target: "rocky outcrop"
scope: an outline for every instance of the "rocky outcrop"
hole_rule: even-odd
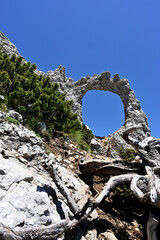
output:
[[[98,75],[83,77],[79,80],[75,82],[70,78],[65,77],[65,68],[61,66],[54,71],[50,71],[44,76],[49,76],[52,82],[58,82],[60,86],[60,90],[65,93],[68,100],[73,100],[73,111],[77,113],[82,122],[82,99],[86,93],[90,90],[102,90],[111,92],[120,96],[124,106],[125,119],[124,126],[126,127],[137,124],[141,125],[142,127],[141,131],[138,132],[136,137],[142,139],[150,135],[150,130],[148,126],[147,118],[141,108],[140,103],[136,98],[134,92],[130,87],[129,83],[127,79],[120,79],[118,74],[115,74],[113,78],[110,78],[110,72],[104,72]]]
[[[6,53],[10,56],[13,56],[11,55],[16,54],[17,56],[21,56],[20,55],[17,49],[13,43],[11,43],[9,39],[1,32],[0,33],[0,47],[2,50],[2,51]]]
[[[39,237],[40,229],[44,229],[47,234],[50,229],[57,231],[58,228],[63,228],[63,234],[68,223],[69,230],[75,227],[79,219],[86,219],[85,223],[73,232],[67,232],[68,236],[61,234],[60,239],[70,240],[75,239],[83,240],[100,239],[117,239],[113,233],[113,227],[106,226],[103,231],[100,222],[98,226],[97,212],[95,211],[90,218],[87,212],[94,209],[109,193],[108,189],[112,190],[115,185],[121,182],[137,179],[137,175],[133,173],[133,167],[130,174],[120,176],[116,171],[117,176],[111,177],[107,184],[97,197],[92,200],[91,194],[87,185],[73,172],[64,167],[63,161],[69,163],[64,158],[62,162],[52,153],[46,155],[45,145],[42,139],[36,136],[34,132],[30,131],[19,123],[23,123],[22,116],[14,111],[9,111],[7,114],[0,111],[0,238],[5,239],[52,239],[47,236]],[[113,145],[122,145],[124,141],[121,137],[122,134],[126,141],[125,135],[134,125],[134,132],[137,128],[137,125],[141,125],[141,129],[135,132],[136,140],[134,144],[139,147],[142,152],[142,146],[147,146],[145,141],[138,144],[138,140],[146,138],[150,135],[146,116],[142,110],[139,102],[136,98],[134,92],[130,87],[127,79],[120,79],[117,74],[110,78],[110,72],[105,72],[98,75],[84,77],[75,83],[71,78],[66,78],[65,69],[62,65],[54,71],[44,73],[37,70],[36,73],[49,76],[52,82],[58,82],[60,87],[59,90],[66,94],[67,100],[73,100],[73,111],[77,112],[80,119],[82,122],[82,99],[88,90],[103,90],[112,92],[119,95],[124,105],[125,119],[124,126],[113,134],[107,138],[108,155],[113,157],[112,150]],[[19,55],[18,51],[2,33],[0,33],[0,43],[3,51],[10,55],[14,54]],[[101,144],[96,140],[92,140],[92,147],[101,151]],[[95,167],[100,163],[96,155],[97,160],[85,162],[94,164],[94,171],[98,172]],[[117,166],[120,162],[115,160],[116,167],[120,172],[129,166]],[[100,175],[102,175],[103,166],[106,162],[106,158],[101,162]],[[21,238],[15,237],[15,235],[23,236],[23,231],[31,234]],[[149,179],[156,179],[150,178],[145,175],[144,179],[145,186]],[[65,151],[64,157],[68,155],[70,150]],[[113,169],[110,163],[106,166],[108,167]],[[109,169],[108,175],[113,175]],[[150,157],[146,160],[151,163]],[[159,141],[157,151],[159,154]],[[86,215],[84,210],[87,205]],[[150,187],[154,186],[151,181]],[[102,220],[103,226],[106,221]],[[12,121],[14,117],[17,121]],[[128,129],[124,131],[125,126]],[[11,237],[13,232],[14,238]],[[151,154],[154,158],[152,150]],[[156,168],[156,172],[160,168]],[[11,235],[7,235],[10,231]],[[3,102],[3,95],[1,99]],[[150,148],[143,148],[146,150]],[[153,142],[156,143],[153,138]],[[144,151],[142,155],[144,157]]]
[[[49,169],[52,165],[57,172],[64,189],[65,187],[76,204],[78,208],[82,209],[84,207],[91,196],[91,193],[88,186],[73,172],[64,167],[67,161],[58,159],[53,153],[46,154],[44,142],[41,138],[37,137],[35,133],[29,130],[20,124],[11,123],[7,116],[18,117],[18,119],[22,120],[21,115],[15,112],[5,113],[0,111],[0,238],[5,239],[11,239],[11,236],[3,235],[5,229],[10,232],[11,231],[18,234],[26,231],[48,228],[47,229],[53,228],[59,224],[72,219],[73,213],[65,197],[60,190]],[[83,225],[78,227],[78,231],[76,230],[68,235],[61,234],[60,236],[52,239],[67,240],[77,239],[84,240],[96,240],[104,238],[103,234],[108,234],[104,229],[102,234],[98,234],[101,232],[98,220],[98,215],[96,209],[94,211],[88,219]],[[105,229],[109,229],[108,224]],[[18,237],[14,239],[24,239]]]
[[[80,120],[83,121],[82,116],[82,99],[86,93],[90,90],[102,90],[111,92],[120,96],[124,106],[124,110],[125,118],[124,126],[128,127],[132,125],[141,125],[141,129],[134,133],[135,138],[141,140],[146,137],[150,136],[150,130],[148,126],[147,118],[142,109],[139,102],[136,97],[133,90],[130,87],[129,83],[127,79],[120,79],[119,75],[115,74],[113,78],[110,78],[110,72],[104,72],[98,75],[83,77],[75,83],[72,78],[67,78],[65,73],[65,69],[63,66],[59,66],[55,71],[49,71],[46,73],[36,70],[36,74],[42,74],[45,76],[49,76],[52,83],[59,82],[59,90],[63,93],[65,93],[67,100],[73,100],[73,104],[72,108],[74,113],[75,111],[78,115]],[[5,37],[3,33],[0,33],[0,45],[3,50],[4,51],[11,56],[13,54],[20,55],[17,50],[15,46]],[[113,139],[112,141],[116,143],[116,145],[124,144],[124,140],[120,137],[123,127],[112,135]]]
[[[72,214],[63,195],[60,192],[47,169],[47,165],[53,165],[62,181],[65,185],[76,203],[84,196],[89,196],[90,194],[88,186],[83,183],[75,174],[65,168],[60,163],[59,165],[56,158],[52,153],[48,156],[45,152],[45,147],[43,142],[40,138],[36,136],[34,132],[30,131],[23,126],[6,121],[6,114],[0,111],[0,223],[14,230],[23,229],[21,228],[48,226],[57,222],[63,219],[69,219]]]

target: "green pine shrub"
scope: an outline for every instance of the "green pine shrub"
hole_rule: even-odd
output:
[[[80,148],[78,149],[84,150],[88,152],[91,152],[91,148],[89,144],[90,143],[87,143],[83,137],[83,131],[81,131],[81,129],[79,130],[73,130],[71,131],[67,134],[73,143],[78,144],[76,145]]]
[[[122,159],[126,161],[130,161],[129,162],[134,160],[135,158],[138,154],[138,153],[135,149],[131,148],[126,148],[122,146],[118,148],[116,149],[118,150],[116,150],[119,154]]]
[[[30,129],[31,130],[35,131],[37,134],[41,135],[42,131],[42,127],[41,123],[37,117],[31,116],[27,118],[25,123],[26,127]]]
[[[82,137],[83,141],[84,141],[89,145],[90,144],[92,139],[94,136],[91,130],[87,128],[88,127],[84,124],[83,123],[81,127]]]
[[[65,99],[65,95],[58,91],[59,85],[56,83],[51,83],[49,77],[40,76],[34,73],[36,65],[29,62],[25,62],[21,56],[16,57],[14,54],[11,58],[0,50],[0,93],[5,97],[6,101],[5,103],[7,107],[13,109],[23,115],[24,124],[37,133],[42,135],[42,128],[41,123],[43,122],[46,124],[48,132],[51,132],[51,128],[68,134],[72,134],[74,132],[80,133],[81,137],[81,146],[83,149],[85,144],[89,145],[91,140],[93,136],[92,132],[83,124],[82,125],[78,119],[77,114],[73,114],[71,110],[72,102]]]
[[[129,186],[125,184],[124,185],[118,186],[117,186],[113,192],[114,192],[114,195],[120,196],[126,198],[130,197],[133,198],[133,194]]]

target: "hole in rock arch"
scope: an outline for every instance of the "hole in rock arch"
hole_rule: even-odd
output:
[[[103,136],[107,136],[111,134],[117,130],[123,125],[125,120],[124,111],[124,107],[122,102],[119,96],[113,93],[106,91],[95,90],[91,90],[86,93],[82,100],[82,113],[83,121],[92,131],[94,135],[102,137]]]

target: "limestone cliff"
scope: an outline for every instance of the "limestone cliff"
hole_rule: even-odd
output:
[[[66,220],[71,218],[72,214],[64,197],[60,192],[47,169],[48,166],[53,165],[60,177],[62,182],[64,182],[66,187],[76,203],[85,196],[87,202],[87,196],[90,196],[89,187],[82,182],[74,173],[64,168],[62,163],[60,163],[56,156],[51,153],[48,156],[45,152],[45,147],[44,143],[40,138],[36,136],[34,132],[30,131],[23,126],[12,123],[6,121],[6,116],[10,116],[11,111],[7,114],[0,112],[0,223],[18,232],[22,228],[27,229],[31,228],[35,229],[41,226],[48,226],[56,224],[64,219]],[[21,116],[12,111],[12,116]],[[81,203],[83,205],[82,200]]]
[[[102,179],[97,178],[95,183],[100,182],[100,187],[92,189],[79,178],[77,165],[79,161],[87,158],[88,162],[92,164],[93,159],[95,170],[97,162],[102,164],[101,168],[107,168],[112,169],[112,159],[109,159],[104,156],[89,155],[85,152],[80,151],[69,141],[63,143],[58,139],[53,139],[49,146],[33,132],[23,126],[23,120],[21,115],[13,111],[6,113],[0,111],[0,238],[3,239],[18,239],[31,239],[27,236],[32,236],[33,239],[95,240],[110,239],[116,240],[115,234],[120,240],[121,234],[120,229],[125,229],[130,239],[135,239],[132,232],[136,233],[137,239],[142,239],[142,232],[139,228],[138,220],[134,220],[134,213],[131,217],[133,223],[127,223],[127,220],[120,221],[117,210],[110,208],[111,212],[107,215],[98,208],[92,214],[82,225],[78,226],[78,230],[71,231],[73,225],[81,218],[83,219],[83,211],[88,203],[89,208],[90,206],[91,191],[98,193],[102,186]],[[54,71],[49,71],[46,73],[36,70],[36,74],[42,74],[50,77],[51,82],[58,82],[60,91],[66,94],[66,98],[73,101],[73,111],[78,113],[79,118],[82,122],[82,99],[88,90],[103,90],[112,92],[119,95],[124,105],[125,119],[124,126],[108,138],[109,142],[114,145],[121,145],[125,143],[121,136],[124,127],[128,127],[134,125],[141,125],[141,129],[134,134],[139,140],[151,135],[148,126],[147,118],[142,110],[139,102],[136,98],[134,92],[131,88],[127,79],[120,79],[116,73],[112,79],[109,72],[104,72],[98,75],[84,77],[75,83],[71,78],[66,77],[64,66],[60,66]],[[0,33],[0,48],[10,56],[14,54],[20,55],[14,45],[7,39],[3,33]],[[127,171],[133,172],[131,165],[122,163],[117,171]],[[8,121],[7,115],[18,120],[17,124]],[[40,229],[47,233],[39,238]],[[81,215],[77,215],[76,209],[81,209]],[[56,238],[50,237],[49,230]],[[89,184],[93,181],[89,175]],[[115,222],[112,218],[112,214],[115,214]],[[58,231],[63,234],[55,236]],[[142,214],[135,209],[136,214]],[[67,233],[63,229],[70,229]],[[11,233],[11,235],[6,234]]]
[[[20,55],[17,49],[14,44],[10,42],[8,38],[1,32],[0,33],[0,47],[2,50],[2,51],[6,53],[10,56],[13,56],[11,55],[16,54],[17,56],[21,56]]]
[[[139,102],[136,97],[133,90],[130,87],[129,83],[127,79],[120,79],[119,75],[115,74],[113,78],[110,78],[110,72],[104,72],[98,75],[83,77],[75,83],[72,78],[66,77],[65,70],[64,66],[59,66],[55,71],[49,71],[46,73],[36,70],[36,74],[42,74],[50,77],[51,82],[59,82],[59,88],[61,92],[65,93],[67,100],[73,100],[73,105],[72,107],[74,112],[78,114],[80,120],[83,121],[82,116],[82,99],[86,93],[90,90],[100,90],[109,91],[115,94],[119,95],[123,103],[124,107],[125,120],[124,125],[126,127],[137,124],[141,125],[142,129],[134,134],[137,139],[141,140],[150,135],[150,130],[148,126],[147,118],[141,107]],[[20,55],[17,50],[15,46],[5,37],[3,33],[0,33],[0,45],[3,51],[4,51],[11,56],[13,54]],[[119,130],[116,134],[115,138],[113,134],[114,141],[118,141],[115,139],[118,137],[120,142],[123,141],[119,136],[122,130]]]
[[[53,139],[52,143],[48,149],[43,140],[36,136],[34,132],[30,131],[21,124],[17,124],[7,121],[7,116],[11,116],[22,123],[23,121],[21,115],[13,111],[6,113],[0,112],[0,239],[6,240],[11,239],[19,240],[30,239],[29,236],[32,236],[32,239],[81,240],[100,240],[105,239],[112,240],[116,240],[114,231],[120,240],[128,238],[119,238],[124,227],[132,240],[133,240],[136,232],[137,239],[141,240],[142,233],[139,229],[139,223],[134,218],[134,214],[129,213],[132,220],[133,218],[135,226],[126,221],[122,221],[113,213],[106,214],[100,210],[94,211],[90,217],[80,225],[73,231],[69,231],[66,235],[63,227],[68,227],[73,223],[77,221],[74,217],[74,210],[70,208],[70,204],[57,184],[56,178],[54,178],[51,169],[55,170],[59,176],[62,187],[67,189],[67,191],[79,209],[83,209],[91,197],[91,193],[89,187],[77,176],[77,161],[87,157],[89,162],[96,158],[100,163],[102,159],[95,155],[91,158],[86,152],[79,151],[72,143],[62,143],[58,140]],[[134,204],[136,214],[141,215],[142,207],[137,209],[137,205]],[[103,163],[109,160],[103,156]],[[55,237],[48,238],[51,232]],[[102,186],[97,188],[95,184],[98,193]],[[45,231],[42,237],[40,230]],[[56,154],[50,153],[51,149]],[[61,234],[56,236],[59,231]],[[121,167],[124,169],[125,165]],[[114,218],[111,216],[114,214]]]

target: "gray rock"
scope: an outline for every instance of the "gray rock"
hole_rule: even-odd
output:
[[[89,240],[97,240],[97,230],[95,229],[91,230],[89,230],[85,236],[86,239]]]
[[[4,96],[0,95],[0,101],[4,101],[5,100]]]
[[[17,112],[13,110],[10,110],[7,114],[7,116],[11,117],[15,119],[21,123],[23,123],[23,120],[22,115]]]
[[[109,231],[104,232],[106,233],[102,233],[98,236],[98,240],[118,240],[115,236],[113,232]]]
[[[119,75],[115,74],[113,78],[114,79],[110,78],[110,72],[104,72],[98,75],[93,75],[93,77],[83,77],[76,82],[71,81],[66,77],[64,77],[65,73],[65,70],[63,70],[63,78],[62,76],[62,72],[61,67],[53,71],[49,71],[45,76],[49,76],[52,82],[59,82],[59,90],[65,94],[68,100],[73,100],[72,110],[78,114],[80,120],[83,121],[82,116],[82,99],[86,93],[90,90],[100,90],[109,91],[119,95],[122,101],[124,106],[125,120],[124,126],[129,127],[127,126],[134,125],[141,125],[142,129],[138,131],[133,135],[140,140],[144,139],[146,137],[150,136],[150,130],[148,126],[147,118],[140,106],[140,102],[137,100],[133,90],[130,87],[129,83],[127,79],[120,79]],[[118,137],[120,140],[120,135],[118,130]]]
[[[72,110],[78,114],[80,120],[83,121],[82,116],[82,99],[87,92],[91,90],[102,90],[111,92],[119,95],[123,103],[124,107],[125,119],[124,126],[127,127],[131,125],[141,125],[143,129],[136,131],[133,135],[139,140],[141,140],[149,136],[150,136],[150,130],[148,126],[148,122],[146,116],[141,108],[140,103],[137,99],[133,91],[130,87],[128,80],[124,78],[120,79],[119,75],[115,74],[113,78],[110,78],[110,72],[104,72],[98,75],[94,74],[92,77],[88,76],[82,78],[75,83],[71,78],[67,78],[65,73],[65,69],[63,66],[59,66],[55,71],[48,71],[47,73],[43,73],[40,71],[36,70],[36,73],[51,77],[50,78],[51,82],[55,83],[55,82],[59,83],[59,91],[65,94],[68,100],[73,100]],[[15,53],[19,56],[19,54],[15,46],[8,40],[3,33],[0,33],[0,45],[5,52],[11,56]],[[120,135],[121,129],[116,132],[118,138],[116,139],[113,135],[114,141],[123,141]]]
[[[109,91],[119,95],[123,103],[124,107],[125,119],[124,126],[127,127],[131,125],[141,125],[142,129],[135,132],[132,136],[139,140],[141,140],[149,136],[150,136],[150,130],[148,126],[148,122],[146,116],[141,108],[140,103],[136,98],[134,91],[130,87],[129,83],[127,79],[120,79],[119,75],[115,74],[113,78],[110,79],[110,72],[104,72],[98,75],[95,75],[92,77],[87,76],[82,78],[76,82],[71,81],[66,77],[64,77],[65,71],[63,71],[63,77],[61,77],[61,70],[59,68],[54,71],[49,71],[45,76],[49,76],[52,82],[59,82],[59,90],[63,93],[65,93],[67,100],[73,100],[72,111],[78,114],[80,120],[83,121],[82,116],[82,99],[86,93],[90,90],[100,90]],[[123,127],[123,125],[121,130],[121,128],[113,134],[114,145],[120,146],[118,145],[126,144],[124,140],[122,139],[121,134]]]
[[[69,171],[64,167],[59,165],[60,164],[55,164],[54,166],[56,169],[59,175],[59,176],[63,182],[64,182],[66,186],[71,192],[72,197],[74,198],[76,202],[86,195],[90,196],[89,195],[89,187],[84,184],[84,182],[79,180],[79,179],[73,172]]]
[[[94,137],[91,141],[91,148],[93,151],[97,151],[98,153],[102,148],[102,146]]]
[[[28,143],[19,147],[18,151],[21,155],[23,157],[28,160],[32,160],[35,156],[39,156],[44,154],[44,150],[39,147],[38,145],[34,145],[33,147]]]
[[[14,228],[18,226],[23,224],[26,226],[48,225],[55,222],[59,219],[60,221],[60,218],[58,214],[55,210],[53,215],[53,213],[48,196],[46,192],[42,187],[40,192],[37,186],[37,185],[32,183],[31,185],[30,183],[23,181],[20,182],[20,183],[16,185],[13,189],[8,192],[7,193],[5,197],[1,200],[0,205],[0,222],[9,227]]]
[[[0,111],[0,122],[3,122],[4,118],[5,120],[6,114],[4,112]]]
[[[13,229],[31,227],[44,226],[56,223],[62,219],[68,219],[71,214],[69,207],[67,205],[66,200],[60,193],[52,179],[49,172],[42,167],[50,163],[51,165],[56,162],[55,166],[62,180],[68,188],[75,201],[77,202],[84,196],[90,196],[89,187],[82,182],[75,174],[69,171],[57,163],[56,158],[53,154],[47,155],[44,150],[43,141],[39,138],[31,131],[30,131],[23,126],[7,122],[2,122],[0,125],[1,132],[0,137],[0,223],[1,223]],[[28,164],[28,160],[30,161],[30,165]],[[47,193],[48,189],[49,187],[50,191]]]
[[[1,32],[0,33],[0,46],[2,49],[2,51],[6,53],[10,56],[12,56],[14,54],[18,56],[20,56],[20,55],[17,49],[14,44],[10,42],[8,38]]]

